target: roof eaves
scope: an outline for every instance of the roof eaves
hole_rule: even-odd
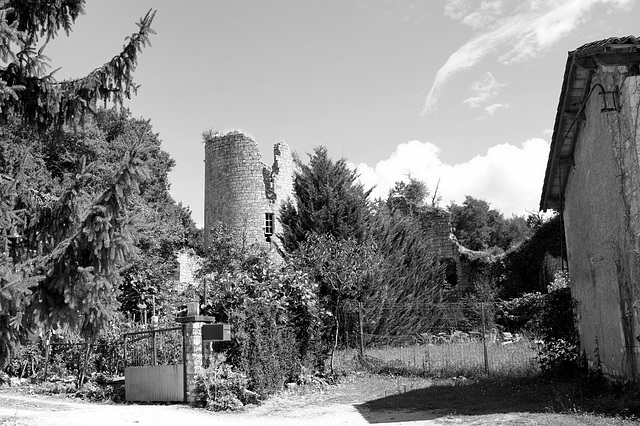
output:
[[[569,52],[566,63],[561,90],[551,142],[549,158],[547,164],[540,203],[540,210],[545,211],[548,209],[553,209],[557,207],[551,200],[549,195],[553,171],[557,166],[557,157],[558,143],[560,123],[566,101],[566,96],[573,64],[573,52]]]
[[[563,115],[567,112],[569,93],[573,86],[573,80],[578,69],[593,69],[597,67],[598,62],[608,59],[608,63],[617,63],[620,59],[629,57],[634,62],[640,61],[640,53],[638,49],[640,42],[640,37],[628,36],[624,37],[613,37],[588,43],[568,53],[567,59],[551,142],[550,152],[545,174],[540,202],[540,210],[555,209],[561,208],[560,204],[563,186],[561,181],[557,195],[553,194],[555,175],[559,171],[560,153],[566,135],[560,134]]]

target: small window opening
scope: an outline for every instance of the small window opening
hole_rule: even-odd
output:
[[[443,264],[445,269],[445,279],[447,283],[453,286],[457,285],[458,283],[457,262],[452,258],[444,258],[440,260],[440,264]]]
[[[272,213],[265,213],[265,219],[264,234],[267,242],[271,242],[271,238],[274,232],[274,214]]]

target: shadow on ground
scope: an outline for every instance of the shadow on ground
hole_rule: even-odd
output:
[[[493,414],[520,413],[543,413],[551,411],[563,411],[570,408],[571,394],[563,395],[559,387],[534,379],[519,379],[507,379],[457,380],[445,385],[441,384],[384,397],[355,405],[362,416],[370,423],[375,423],[428,420],[432,420],[452,414],[474,416]]]

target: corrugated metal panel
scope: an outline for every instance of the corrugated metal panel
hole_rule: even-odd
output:
[[[125,370],[125,399],[128,401],[165,401],[182,402],[184,399],[184,385],[183,364],[176,365],[145,366],[133,367],[127,367]]]

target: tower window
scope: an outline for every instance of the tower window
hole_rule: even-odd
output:
[[[268,243],[269,243],[274,232],[274,214],[272,213],[265,213],[265,219],[264,234]]]

